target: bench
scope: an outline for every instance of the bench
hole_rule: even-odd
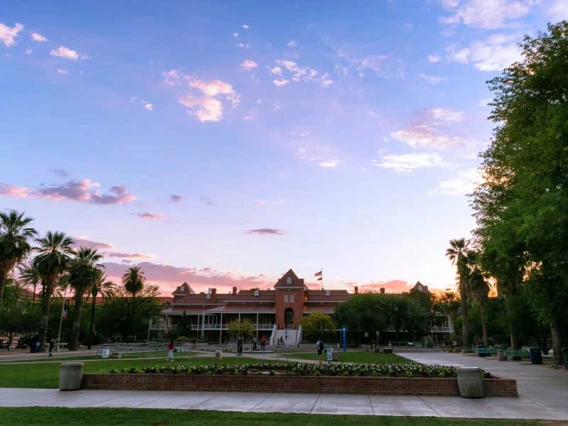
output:
[[[480,347],[476,348],[476,351],[478,355],[485,356],[497,355],[497,349],[493,347],[487,347],[479,348]]]
[[[518,350],[507,349],[503,351],[503,352],[505,356],[515,358],[526,358],[530,357],[530,355],[528,351],[524,349]]]

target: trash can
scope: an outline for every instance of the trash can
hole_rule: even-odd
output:
[[[222,352],[221,350],[217,350],[216,349],[215,354],[216,359],[222,359]]]
[[[562,353],[563,363],[565,368],[568,368],[568,347],[564,347],[563,349],[562,347]]]
[[[104,358],[109,358],[110,352],[110,350],[106,348],[101,350],[101,357]]]
[[[529,353],[531,362],[531,364],[535,365],[539,365],[543,363],[542,358],[542,353],[540,348],[538,347],[534,347],[529,349]]]
[[[483,352],[484,346],[482,345],[477,345],[476,350],[478,357],[485,357],[486,355],[487,354]]]
[[[328,348],[327,351],[327,361],[331,362],[332,360],[333,362],[333,350],[332,348]]]

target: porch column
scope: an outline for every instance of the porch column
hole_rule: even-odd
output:
[[[259,315],[257,311],[256,316],[256,329],[255,334],[257,339],[258,339],[259,327]]]
[[[223,323],[223,315],[221,312],[220,317],[220,324],[219,337],[219,341],[220,345],[222,343],[222,339]]]

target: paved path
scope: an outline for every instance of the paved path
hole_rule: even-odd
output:
[[[74,392],[62,392],[51,389],[5,389],[0,389],[0,407],[116,407],[210,410],[247,412],[366,415],[389,416],[410,416],[523,419],[568,420],[568,412],[543,407],[539,404],[520,398],[487,398],[480,400],[468,400],[457,397],[409,397],[354,395],[283,394],[277,393],[223,393],[164,391],[104,391],[86,390]]]

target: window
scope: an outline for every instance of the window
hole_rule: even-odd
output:
[[[326,290],[325,294],[326,296],[330,296],[331,292],[330,294],[330,290]]]
[[[284,301],[285,303],[289,303],[289,297],[288,295],[284,295]]]
[[[254,290],[254,296],[259,296],[259,290]]]
[[[290,303],[294,303],[295,301],[295,295],[290,295]]]
[[[185,290],[185,286],[181,286],[180,291],[180,292],[184,292]]]
[[[289,277],[287,279],[287,284],[292,284],[292,279],[293,278]]]

